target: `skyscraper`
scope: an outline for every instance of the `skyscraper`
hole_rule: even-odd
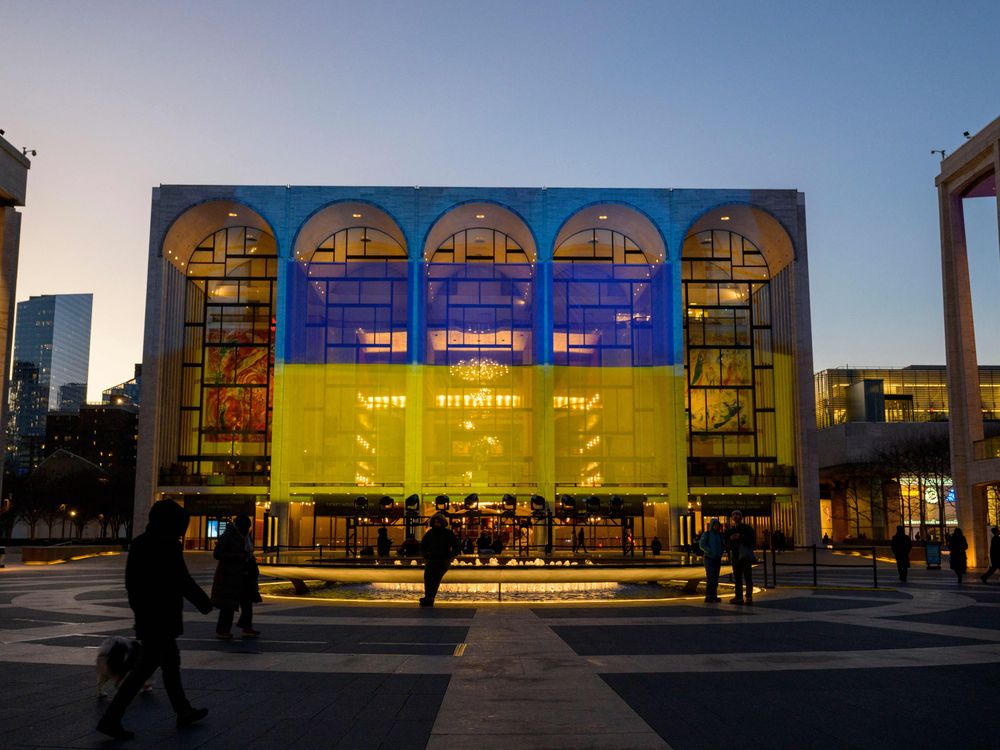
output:
[[[7,460],[18,473],[28,472],[40,459],[47,412],[77,401],[80,393],[85,393],[88,374],[93,295],[89,294],[32,296],[28,301],[18,303],[14,342],[13,368],[9,394],[9,414],[7,428]]]

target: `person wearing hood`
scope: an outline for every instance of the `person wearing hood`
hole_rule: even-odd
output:
[[[438,512],[429,520],[429,528],[420,542],[421,553],[425,559],[424,574],[424,596],[419,601],[420,606],[425,607],[433,606],[440,584],[452,561],[461,551],[460,542],[449,526],[447,517]]]
[[[226,528],[217,541],[213,555],[218,562],[213,582],[211,596],[212,603],[220,610],[215,635],[221,640],[231,640],[233,636],[231,629],[236,608],[240,610],[240,617],[236,625],[241,628],[244,639],[258,637],[261,633],[253,627],[253,604],[262,601],[259,591],[259,571],[254,555],[253,540],[249,533],[253,522],[247,514],[239,514]]]
[[[194,709],[185,696],[180,677],[180,656],[176,640],[183,632],[183,601],[187,598],[203,615],[212,612],[212,604],[208,596],[192,578],[185,564],[181,539],[189,524],[189,513],[171,500],[160,500],[151,507],[146,531],[132,541],[126,564],[125,581],[129,604],[134,613],[136,636],[143,646],[139,663],[125,678],[97,726],[97,730],[115,739],[131,739],[135,734],[122,726],[122,719],[128,705],[157,668],[161,669],[165,690],[175,713],[177,727],[186,727],[204,718],[208,712],[206,708]]]
[[[725,551],[725,543],[721,531],[721,525],[718,518],[711,518],[708,529],[702,535],[699,540],[699,546],[703,553],[704,564],[706,572],[706,590],[705,603],[717,603],[722,601],[717,594],[722,558]]]

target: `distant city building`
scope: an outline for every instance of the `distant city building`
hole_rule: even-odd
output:
[[[79,456],[100,467],[109,474],[131,470],[135,468],[138,422],[138,410],[131,405],[86,404],[74,412],[58,411],[47,414],[44,444],[44,455],[48,456],[61,449]]]
[[[820,513],[823,532],[836,541],[861,538],[884,539],[892,535],[897,524],[903,524],[914,536],[919,532],[940,537],[941,528],[958,523],[947,457],[949,408],[947,369],[942,365],[913,365],[901,368],[831,368],[815,374],[820,488]],[[986,435],[1000,434],[1000,366],[980,366],[979,373],[980,406]],[[894,471],[893,456],[908,454]]]
[[[58,409],[62,411],[71,411],[78,410],[86,403],[87,393],[87,383],[69,383],[59,387]]]
[[[817,425],[819,429],[850,422],[927,422],[948,420],[949,414],[947,371],[945,365],[912,365],[902,368],[831,368],[815,374]],[[979,366],[982,418],[991,421],[1000,420],[1000,366]]]
[[[141,382],[142,363],[135,363],[134,378],[106,389],[102,393],[102,402],[106,404],[139,406]]]
[[[25,205],[27,173],[31,163],[26,156],[0,136],[0,345],[2,349],[0,356],[1,376],[4,398],[0,398],[0,426],[7,423],[6,397],[11,366],[12,326],[15,309],[15,293],[19,248],[21,215],[16,208]]]
[[[45,433],[47,412],[62,408],[64,398],[67,406],[79,408],[86,390],[88,375],[93,295],[89,294],[32,296],[28,301],[18,303],[15,329],[13,375],[9,392],[9,414],[7,424],[7,460],[18,474],[30,471],[41,459],[40,450]]]

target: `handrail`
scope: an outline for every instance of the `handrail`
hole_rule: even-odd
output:
[[[807,567],[812,569],[813,587],[819,588],[819,569],[824,568],[851,568],[860,569],[867,568],[867,565],[835,563],[824,563],[818,562],[817,552],[820,546],[814,544],[807,546],[789,548],[791,551],[800,550],[811,550],[811,560],[807,562],[778,562],[778,554],[772,554],[772,579],[774,588],[778,588],[778,576],[777,569],[779,565],[785,567]],[[863,550],[871,555],[872,564],[871,565],[873,588],[878,588],[877,554],[877,546],[858,546],[847,548],[839,548],[845,550]]]

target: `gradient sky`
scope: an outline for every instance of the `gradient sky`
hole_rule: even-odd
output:
[[[806,192],[815,366],[944,363],[938,224],[932,148],[956,149],[965,130],[977,131],[1000,113],[1000,1],[960,2],[471,2],[60,2],[0,0],[0,126],[14,145],[35,148],[23,224],[17,298],[46,293],[95,293],[89,397],[131,376],[132,363],[140,361],[151,188],[161,183],[795,188]],[[1000,282],[995,205],[982,198],[969,209],[980,361],[1000,363]]]

